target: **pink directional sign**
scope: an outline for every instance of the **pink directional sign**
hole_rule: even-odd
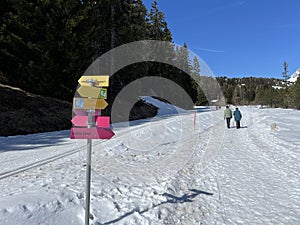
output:
[[[74,125],[74,126],[85,127],[87,126],[88,118],[88,116],[79,116],[77,115],[73,117],[71,121]],[[97,127],[108,128],[110,127],[110,117],[108,116],[97,116],[96,119],[96,125]]]
[[[73,110],[76,115],[81,116],[87,116],[88,114],[89,113],[85,110],[75,109]],[[101,115],[101,110],[97,110],[97,108],[94,113],[92,113],[93,116],[97,116]]]
[[[88,116],[74,116],[71,121],[75,126],[87,126]]]
[[[114,132],[113,131],[109,129],[99,128],[71,128],[70,138],[73,139],[109,139],[113,137],[114,136]]]
[[[97,127],[108,128],[110,127],[110,117],[108,116],[98,116],[96,120],[97,124]]]

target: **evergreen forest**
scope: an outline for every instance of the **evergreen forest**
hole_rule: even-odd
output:
[[[26,91],[36,94],[72,102],[78,83],[77,81],[92,62],[100,56],[110,50],[127,43],[142,40],[158,40],[173,43],[172,33],[167,23],[164,13],[160,11],[156,0],[153,1],[151,8],[147,10],[142,0],[1,0],[0,5],[0,83],[18,87]],[[196,57],[190,60],[187,43],[180,43],[183,47],[171,48],[168,54],[176,63],[181,65],[193,75],[194,80],[186,73],[175,67],[156,62],[146,62],[134,64],[121,69],[111,77],[110,82],[108,102],[112,102],[122,88],[136,79],[147,76],[159,76],[167,78],[177,83],[188,93],[195,104],[200,105],[210,105],[202,91],[196,84],[195,80],[202,76],[201,67]],[[249,77],[245,78],[237,78],[217,77],[227,103],[238,105],[259,104],[274,107],[296,108],[300,110],[300,80],[294,84],[278,79]],[[280,85],[280,88],[273,88]]]

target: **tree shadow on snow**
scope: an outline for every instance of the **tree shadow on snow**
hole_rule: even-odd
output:
[[[136,212],[140,214],[141,215],[144,213],[148,212],[148,211],[165,204],[180,204],[194,201],[193,199],[199,195],[202,194],[211,196],[214,193],[211,193],[195,189],[190,189],[188,190],[192,193],[181,195],[183,196],[177,196],[167,193],[162,194],[163,197],[164,195],[167,199],[167,200],[154,205],[150,208],[145,209],[143,210],[135,209],[126,213],[118,218],[108,222],[102,223],[96,222],[95,225],[106,225],[113,224],[119,221],[120,221],[128,216],[129,216]]]
[[[53,146],[54,145],[61,145],[65,144],[65,142],[69,140],[70,131],[68,130],[64,130],[66,131],[58,131],[41,133],[26,135],[21,135],[5,137],[0,137],[0,153],[2,152],[11,151],[32,150],[40,148],[49,147]]]

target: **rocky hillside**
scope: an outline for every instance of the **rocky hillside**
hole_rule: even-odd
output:
[[[0,84],[0,136],[5,136],[45,132],[68,129],[72,126],[70,121],[72,114],[72,104],[52,98],[31,94],[20,89],[5,85]]]

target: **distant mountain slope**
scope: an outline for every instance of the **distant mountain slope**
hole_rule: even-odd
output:
[[[71,127],[72,106],[70,103],[52,98],[31,94],[20,89],[5,85],[0,84],[0,136],[5,136],[53,131],[68,129]]]
[[[299,69],[297,70],[293,73],[293,75],[287,80],[290,82],[296,82],[298,78],[300,75],[300,69]]]

